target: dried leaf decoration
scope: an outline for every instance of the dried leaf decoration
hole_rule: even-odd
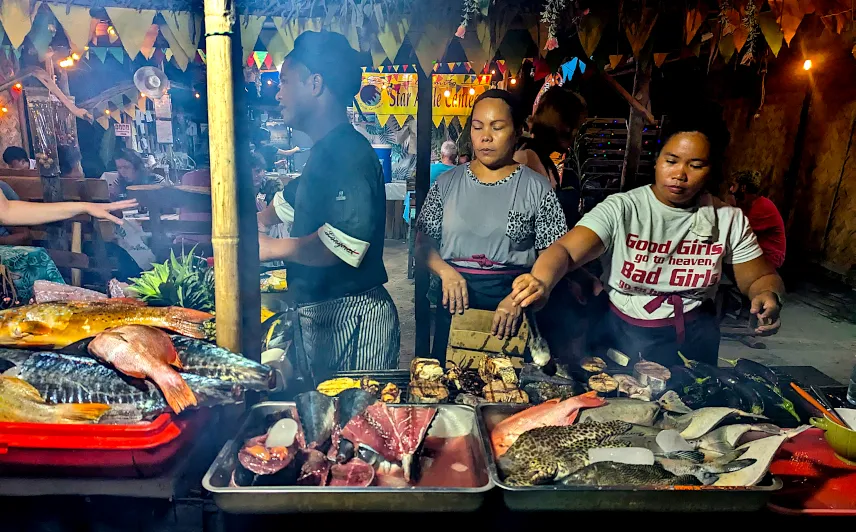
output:
[[[593,14],[589,14],[581,18],[578,27],[578,31],[580,42],[587,57],[591,57],[600,41],[605,24],[602,18]]]
[[[765,12],[758,15],[758,20],[761,31],[774,56],[777,56],[782,46],[783,40],[783,33],[776,20],[774,12]]]
[[[624,56],[620,54],[616,55],[610,55],[609,57],[609,61],[611,70],[615,70],[618,67],[622,60]]]
[[[785,41],[789,45],[795,34],[805,14],[807,8],[814,12],[814,7],[807,1],[800,2],[800,0],[767,0],[772,12],[776,14],[776,19],[782,30]]]
[[[668,55],[668,53],[654,53],[653,56],[654,61],[655,65],[659,68],[663,65]]]
[[[689,9],[687,10],[685,27],[685,43],[689,45],[701,27],[708,14],[709,10],[706,3],[700,0],[695,8]]]
[[[630,42],[634,57],[639,58],[639,54],[649,38],[658,17],[658,13],[655,9],[649,8],[642,8],[641,15],[637,20],[625,20],[625,31],[628,41]]]

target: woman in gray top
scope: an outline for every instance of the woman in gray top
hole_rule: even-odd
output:
[[[417,220],[417,255],[441,281],[442,305],[449,311],[438,311],[432,356],[441,360],[445,358],[451,315],[472,308],[496,311],[491,332],[501,339],[516,335],[522,310],[513,304],[510,295],[515,276],[530,270],[541,250],[545,249],[567,232],[566,222],[556,196],[545,177],[514,161],[515,148],[521,132],[524,117],[511,94],[501,90],[488,90],[475,101],[471,119],[471,134],[476,160],[442,174],[431,188]]]

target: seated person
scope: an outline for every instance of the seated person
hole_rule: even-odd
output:
[[[775,269],[779,269],[784,262],[786,251],[786,236],[784,223],[782,217],[774,203],[766,197],[760,194],[761,174],[756,171],[739,171],[734,174],[729,191],[731,195],[728,202],[740,208],[747,218],[768,263]]]
[[[10,146],[3,152],[3,161],[9,168],[17,170],[29,170],[34,169],[35,166],[28,156],[26,151],[22,148],[17,146]]]
[[[74,146],[66,145],[58,145],[57,149],[58,153],[58,159],[60,170],[60,177],[65,178],[85,178],[81,166],[81,154]]]
[[[163,176],[150,172],[146,167],[141,157],[135,152],[131,150],[123,149],[116,152],[114,156],[118,177],[114,177],[112,180],[108,179],[108,185],[110,192],[111,198],[117,198],[125,195],[127,186],[136,185],[165,184],[169,184],[169,181]]]

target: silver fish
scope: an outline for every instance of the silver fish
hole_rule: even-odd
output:
[[[208,342],[179,335],[170,335],[183,366],[183,372],[237,384],[246,389],[256,391],[269,391],[275,384],[275,378],[273,370],[268,366],[260,364],[245,357]]]
[[[617,420],[636,425],[652,426],[661,408],[657,403],[635,399],[623,398],[607,399],[607,405],[584,410],[580,415],[579,422],[592,421],[603,423]]]
[[[721,475],[715,484],[717,486],[752,486],[758,484],[766,475],[773,460],[782,444],[787,440],[799,434],[808,428],[808,426],[804,426],[788,430],[779,435],[770,436],[750,442],[740,447],[736,451],[743,451],[742,459],[755,459],[755,464],[738,471]]]
[[[710,485],[716,482],[722,474],[738,471],[757,463],[755,459],[738,459],[745,451],[736,451],[711,462],[700,462],[704,455],[697,453],[698,457],[691,459],[685,458],[689,453],[683,454],[679,453],[669,456],[655,456],[655,461],[667,471],[677,476],[691,475],[696,477],[703,485]]]
[[[744,435],[749,432],[755,432],[764,433],[770,435],[776,435],[781,433],[781,429],[775,425],[769,424],[737,424],[720,427],[710,432],[699,438],[688,441],[694,448],[705,451],[720,454],[725,454],[734,450],[737,444]]]
[[[669,390],[662,395],[657,401],[663,410],[680,414],[687,414],[692,412],[692,410],[684,404],[679,395],[673,390]]]
[[[141,418],[151,419],[170,409],[159,389],[151,382],[119,375],[115,370],[92,358],[52,353],[37,353],[19,366],[19,377],[37,389],[47,402],[55,404],[72,403],[103,403],[111,405],[131,405],[137,409]],[[201,407],[235,403],[242,399],[242,390],[231,383],[181,372],[182,377],[194,393]],[[121,417],[131,419],[137,415],[132,408],[123,408]]]
[[[756,419],[769,419],[764,416],[753,414],[732,408],[724,407],[704,407],[687,414],[675,417],[666,414],[658,425],[662,429],[677,429],[685,439],[690,440],[700,438],[716,427],[724,420],[729,417],[739,416]]]

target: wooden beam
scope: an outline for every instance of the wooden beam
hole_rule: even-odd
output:
[[[418,216],[427,195],[430,184],[430,165],[431,143],[433,125],[432,118],[432,73],[425,73],[417,60],[416,65],[418,76],[417,99],[419,103],[417,111],[417,148],[415,194],[416,204],[416,216]],[[415,266],[415,321],[416,325],[415,348],[415,356],[420,357],[429,356],[430,351],[430,327],[431,319],[429,302],[427,298],[429,283],[429,273],[426,265],[417,259]]]
[[[230,0],[204,0],[206,36],[208,99],[217,105],[208,105],[211,182],[212,223],[212,240],[215,274],[215,296],[218,345],[243,354],[251,359],[260,360],[261,337],[259,313],[261,306],[259,278],[259,257],[255,202],[250,179],[238,180],[238,168],[249,170],[249,147],[246,137],[236,135],[236,120],[246,120],[246,108],[240,90],[237,94],[234,88],[243,86],[243,79],[240,25],[235,23],[235,3]]]
[[[600,71],[601,76],[607,83],[611,87],[624,99],[625,99],[632,108],[646,121],[648,125],[656,124],[656,120],[652,113],[647,109],[647,100],[644,104],[624,89],[613,76]],[[638,79],[639,73],[639,66],[640,62],[636,62],[636,76]],[[648,61],[648,81],[650,84],[650,58]],[[634,93],[636,90],[636,82],[634,79]]]
[[[642,150],[643,133],[645,122],[653,123],[653,116],[647,109],[647,105],[650,100],[650,86],[652,71],[652,62],[650,54],[644,54],[643,59],[636,62],[636,73],[634,79],[634,95],[628,95],[631,101],[638,105],[632,105],[627,123],[628,134],[625,149],[621,180],[621,191],[628,190],[634,188],[640,184],[638,177]]]

